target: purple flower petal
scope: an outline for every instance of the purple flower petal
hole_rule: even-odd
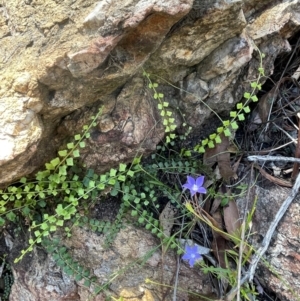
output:
[[[190,185],[189,184],[185,184],[181,186],[185,188],[187,189],[190,189]]]
[[[201,193],[205,194],[206,193],[206,189],[203,187],[202,186],[204,182],[204,176],[199,176],[196,180],[192,177],[191,176],[187,176],[187,183],[181,186],[184,188],[190,190],[190,192],[192,197],[197,193]]]
[[[195,179],[193,177],[189,176],[187,176],[187,181],[189,185],[194,185],[195,183]]]
[[[206,194],[207,192],[207,191],[204,187],[200,187],[198,191],[199,193]]]
[[[204,176],[201,176],[196,179],[196,184],[198,187],[202,187],[204,182]]]
[[[185,253],[181,259],[188,260],[191,267],[193,267],[196,261],[197,261],[203,258],[202,257],[198,250],[197,246],[195,246],[191,247],[187,245],[185,248]]]

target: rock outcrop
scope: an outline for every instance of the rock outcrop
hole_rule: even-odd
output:
[[[145,152],[153,150],[163,135],[155,103],[147,89],[145,81],[141,74],[143,68],[156,77],[165,93],[166,100],[175,108],[179,106],[191,126],[198,127],[211,115],[211,111],[202,101],[218,112],[225,113],[240,99],[248,84],[257,74],[257,57],[253,53],[253,42],[267,55],[264,63],[267,75],[273,73],[273,63],[278,54],[291,49],[287,40],[299,29],[298,1],[290,1],[276,5],[271,1],[202,1],[182,0],[156,1],[127,1],[119,2],[111,1],[66,1],[59,3],[52,1],[11,1],[2,5],[1,50],[0,76],[1,82],[0,95],[1,109],[0,150],[0,183],[5,184],[35,171],[54,156],[66,138],[78,132],[89,116],[88,108],[103,105],[104,112],[99,121],[99,127],[91,141],[89,154],[85,159],[88,166],[92,166],[100,171],[106,169],[119,160],[127,161],[134,157],[138,148]],[[172,88],[167,82],[184,88],[193,95]],[[179,114],[175,114],[177,125],[182,123]]]
[[[117,295],[134,300],[146,301],[168,299],[172,291],[166,287],[160,287],[156,285],[163,279],[172,286],[177,267],[176,255],[169,252],[163,256],[157,246],[158,242],[149,231],[137,229],[129,226],[118,234],[113,244],[109,249],[105,249],[105,237],[83,229],[77,228],[72,232],[72,237],[66,244],[72,251],[73,258],[91,270],[97,278],[97,284],[100,286],[110,281],[106,291],[112,295]],[[36,253],[32,260],[28,259],[27,263],[21,263],[14,273],[15,281],[9,300],[31,301],[36,300],[66,300],[71,301],[90,300],[103,301],[105,296],[101,294],[93,298],[93,285],[89,290],[83,285],[84,281],[79,281],[76,286],[73,278],[62,272],[51,257],[41,251]],[[178,275],[178,292],[177,296],[187,300],[187,289],[209,297],[212,293],[212,287],[209,281],[209,275],[204,275],[199,269],[190,273],[189,264],[183,264]],[[144,264],[140,266],[140,259],[148,257]],[[151,279],[152,283],[146,283],[145,279]]]

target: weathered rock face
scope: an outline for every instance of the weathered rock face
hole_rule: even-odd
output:
[[[297,196],[284,216],[276,230],[275,235],[273,236],[271,244],[264,257],[268,263],[272,267],[272,271],[261,262],[258,267],[256,275],[261,284],[265,287],[275,292],[281,301],[298,300],[300,293],[299,275],[300,269],[299,261],[300,263],[299,248],[300,248],[299,235],[300,230],[299,223],[299,196]],[[252,233],[254,233],[252,240],[253,245],[257,248],[261,247],[261,243],[266,234],[269,227],[281,205],[289,195],[290,191],[289,189],[269,185],[265,188],[257,186],[253,188],[251,200],[248,208],[252,208],[254,199],[257,196],[257,203],[253,223]],[[246,205],[246,199],[240,199],[238,204],[242,213]]]
[[[176,255],[169,252],[163,256],[157,246],[158,242],[149,231],[141,230],[131,227],[127,227],[118,234],[113,244],[109,249],[105,249],[105,237],[79,228],[74,229],[71,239],[65,243],[72,251],[74,259],[93,271],[94,275],[98,278],[98,286],[110,282],[107,292],[137,301],[172,300],[172,290],[157,286],[155,283],[145,283],[145,279],[150,279],[154,282],[160,283],[161,279],[172,286],[177,267]],[[27,270],[23,264],[14,272],[15,282],[10,298],[11,301],[19,301],[46,300],[57,301],[104,300],[104,296],[100,295],[93,297],[92,292],[83,285],[83,281],[75,282],[73,277],[69,276],[58,268],[52,258],[39,251],[32,259],[27,258]],[[209,275],[205,275],[197,268],[191,274],[188,264],[184,263],[180,268],[178,279],[178,285],[183,291],[178,290],[178,297],[188,300],[187,289],[205,296],[212,295],[212,287],[209,280]],[[143,266],[132,262],[138,262],[147,256],[149,257]]]
[[[87,106],[104,106],[104,112],[99,121],[99,127],[93,136],[86,157],[86,163],[100,171],[111,166],[113,162],[132,159],[139,147],[143,151],[151,151],[164,135],[156,109],[156,105],[147,89],[147,85],[141,74],[142,67],[149,72],[185,89],[194,95],[178,91],[157,78],[168,102],[174,107],[180,107],[190,125],[198,128],[211,114],[210,109],[202,104],[202,100],[219,112],[228,112],[231,106],[240,99],[250,80],[256,76],[257,60],[253,53],[253,41],[266,53],[265,63],[266,75],[272,73],[274,60],[279,53],[290,50],[287,40],[299,27],[298,0],[277,4],[272,1],[194,1],[190,0],[148,1],[64,1],[15,1],[1,5],[1,48],[0,94],[1,112],[0,144],[1,148],[0,161],[1,166],[0,183],[6,183],[32,172],[53,157],[65,138],[79,131],[79,126],[88,122]],[[178,125],[183,121],[175,113]],[[78,126],[69,127],[73,120]],[[75,109],[79,111],[67,118]]]

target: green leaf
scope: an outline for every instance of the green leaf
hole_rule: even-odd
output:
[[[235,111],[231,111],[230,113],[230,117],[235,118],[237,116],[237,112]]]
[[[110,168],[110,177],[115,177],[117,172],[117,170],[112,168],[111,170]]]
[[[75,277],[75,281],[78,281],[82,280],[83,277],[79,274],[78,273]]]
[[[94,188],[95,186],[95,181],[90,180],[88,184],[88,188]]]
[[[51,225],[50,227],[50,231],[53,232],[55,232],[57,228],[56,227],[55,225]]]
[[[52,166],[53,165],[49,163],[46,163],[45,166],[47,170],[53,170],[56,168]]]
[[[243,107],[243,103],[238,103],[236,106],[238,110],[242,109]]]
[[[59,157],[56,157],[56,158],[50,161],[51,165],[54,167],[56,167],[60,162],[60,161]]]
[[[67,175],[67,166],[65,165],[61,165],[63,166],[59,166],[59,175]]]
[[[153,87],[156,88],[158,87],[158,83],[153,83]]]
[[[81,139],[81,135],[80,134],[76,134],[74,137],[75,140],[77,141]]]
[[[42,230],[47,230],[49,227],[47,223],[48,222],[45,222],[41,224],[40,227]]]
[[[163,98],[164,96],[164,94],[163,93],[159,93],[158,96],[159,98]]]
[[[80,153],[78,149],[76,149],[73,151],[73,155],[76,159],[76,157],[80,157]]]
[[[158,99],[158,93],[154,93],[153,97],[155,98],[153,99]]]
[[[124,182],[125,182],[126,178],[126,176],[124,175],[119,175],[118,180]]]
[[[133,177],[134,176],[134,172],[131,170],[130,169],[127,173],[128,176]]]
[[[65,214],[65,210],[62,206],[62,204],[58,204],[57,208],[55,210],[58,216],[61,216]]]
[[[163,106],[166,107],[170,106],[169,105],[169,103],[167,102],[163,102]]]
[[[235,121],[231,123],[231,125],[233,129],[238,129],[238,126],[236,122]]]
[[[223,132],[224,131],[224,127],[218,127],[217,129],[217,133],[219,133],[219,134]]]
[[[28,215],[32,212],[31,211],[26,205],[22,210],[22,211],[25,216],[30,216]]]
[[[68,149],[73,149],[74,147],[74,143],[72,142],[70,143],[68,143],[67,146]]]
[[[240,121],[244,121],[245,120],[244,113],[243,115],[242,113],[238,115],[239,122]]]
[[[89,287],[90,287],[91,283],[90,280],[86,279],[84,282],[84,286]]]
[[[137,196],[134,200],[135,203],[138,204],[140,203],[140,198],[138,197]]]
[[[229,128],[225,129],[224,134],[226,137],[230,137],[231,135],[231,133],[229,129],[227,129]]]
[[[140,163],[141,159],[141,157],[135,157],[133,160],[132,164],[135,165]]]
[[[230,125],[230,121],[228,120],[227,120],[223,121],[223,123],[224,127],[228,127]]]
[[[83,148],[86,146],[85,142],[83,141],[82,140],[79,144],[80,147]]]
[[[163,107],[162,104],[159,103],[158,105],[158,109],[161,110],[162,110]]]
[[[120,172],[124,172],[126,169],[127,165],[122,163],[120,163],[119,166],[119,170]]]
[[[0,218],[0,227],[4,226],[5,225],[5,221],[1,216]]]
[[[79,188],[78,187],[77,192],[79,196],[83,196],[85,193],[83,188]]]
[[[219,144],[222,142],[220,136],[218,136],[220,135],[216,136],[215,141],[218,145]]]
[[[45,193],[42,191],[38,193],[39,197],[43,199],[45,198]]]
[[[105,189],[105,184],[103,183],[99,183],[97,186],[97,188],[101,190]]]
[[[35,230],[37,231],[34,231],[35,237],[37,237],[41,236],[41,232],[39,230]]]
[[[257,82],[251,82],[251,87],[253,88],[257,88],[258,84]]]
[[[117,196],[118,194],[118,190],[117,189],[113,189],[110,191],[110,195],[113,196]]]
[[[171,111],[168,111],[166,112],[167,116],[170,116],[168,117],[172,116],[172,112]]]
[[[214,148],[215,146],[213,142],[214,141],[209,141],[208,146],[210,148]]]
[[[131,215],[133,216],[137,216],[138,212],[136,210],[132,210]]]
[[[245,113],[249,113],[250,111],[250,110],[249,106],[244,107],[243,109]]]
[[[214,140],[217,135],[218,134],[214,133],[210,135],[209,134],[209,139],[212,140]]]
[[[7,219],[13,222],[16,221],[16,214],[13,212],[11,211],[9,212],[5,215]]]
[[[245,92],[244,94],[244,98],[249,99],[251,98],[251,94],[249,92]]]
[[[229,199],[225,197],[225,198],[222,199],[220,205],[222,207],[226,206],[228,204],[229,200]]]
[[[58,151],[59,156],[64,157],[68,156],[67,155],[67,150],[60,150],[62,151]]]
[[[201,144],[203,145],[201,146],[204,146],[208,144],[208,139],[204,139],[206,140],[202,140]]]
[[[73,166],[74,165],[73,158],[69,157],[71,158],[67,158],[66,162],[68,166]]]
[[[108,184],[113,185],[115,185],[116,181],[114,178],[110,178],[108,182]]]
[[[88,138],[86,139],[90,138],[90,133],[86,133],[85,136],[85,138]]]
[[[257,96],[255,95],[254,94],[251,98],[253,102],[257,102],[258,100]]]
[[[185,150],[183,154],[183,155],[187,157],[191,157],[191,151],[189,150]]]
[[[163,109],[160,114],[163,118],[165,115],[165,111]]]
[[[57,226],[63,226],[64,222],[64,220],[57,220],[56,223]]]
[[[25,184],[27,182],[27,178],[26,177],[22,177],[19,181],[21,183]]]

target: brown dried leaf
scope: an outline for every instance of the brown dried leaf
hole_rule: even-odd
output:
[[[240,238],[241,221],[240,218],[237,206],[235,202],[236,201],[230,200],[228,203],[228,205],[224,207],[223,211],[224,215],[224,220],[226,229],[229,234],[236,237]]]
[[[203,163],[208,165],[211,166],[215,163],[218,162],[220,173],[223,178],[226,182],[229,182],[231,178],[237,178],[236,174],[232,169],[230,163],[230,154],[228,148],[229,150],[230,142],[228,137],[221,133],[220,137],[222,142],[218,144],[216,144],[214,148],[208,148],[205,153],[203,159]]]
[[[217,197],[215,198],[214,199],[211,207],[210,214],[212,215],[217,211],[220,205],[222,200],[221,197]],[[218,195],[222,195],[222,191],[220,187],[218,190]]]
[[[278,91],[279,93],[278,85],[275,85],[272,89],[261,97],[258,104],[259,114],[260,118],[263,123],[267,122],[270,110],[272,105],[274,101],[277,97]]]
[[[219,263],[219,264],[222,268],[226,268],[225,256],[226,244],[226,240],[217,232],[213,230],[212,229],[213,236],[214,238],[212,244],[212,249],[215,257]],[[213,219],[217,221],[217,223],[222,223],[222,219],[221,215],[219,211],[218,211],[213,214]]]

